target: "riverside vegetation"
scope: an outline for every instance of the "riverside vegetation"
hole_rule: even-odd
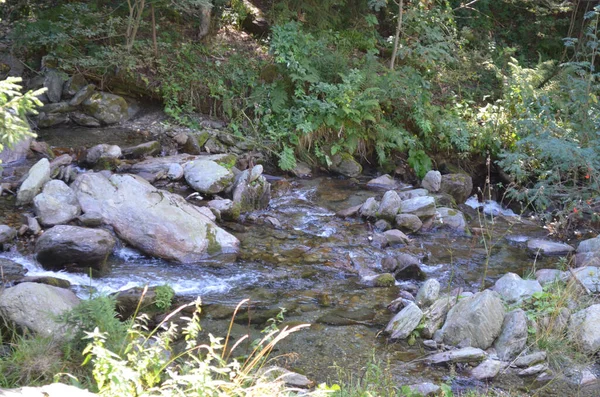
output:
[[[413,361],[449,367],[445,383],[400,385],[390,371],[394,364],[375,357],[358,374],[341,368],[333,381],[316,385],[303,375],[282,368],[276,353],[284,338],[309,327],[272,312],[259,338],[232,336],[235,321],[246,301],[236,306],[223,339],[208,334],[200,328],[201,301],[178,305],[174,289],[167,285],[132,292],[134,297],[100,295],[83,301],[65,288],[31,286],[60,281],[25,279],[12,261],[0,262],[2,281],[1,302],[0,388],[63,382],[107,396],[178,395],[247,396],[312,395],[316,396],[529,395],[529,390],[502,391],[481,386],[457,388],[459,373],[481,382],[507,374],[534,377],[541,383],[565,380],[583,388],[598,384],[595,362],[600,344],[594,325],[600,316],[597,303],[600,238],[583,240],[576,250],[569,245],[527,237],[526,250],[535,257],[528,280],[510,272],[489,276],[492,259],[511,236],[512,217],[496,231],[496,218],[479,212],[465,215],[465,202],[473,191],[472,174],[482,199],[501,199],[524,215],[531,215],[554,236],[565,239],[596,234],[600,219],[600,111],[598,103],[598,58],[600,7],[596,2],[537,2],[528,0],[420,1],[352,0],[333,1],[159,0],[98,1],[22,0],[1,4],[3,44],[0,50],[0,87],[0,153],[19,153],[18,143],[44,156],[24,175],[8,173],[0,193],[14,194],[28,221],[19,231],[1,224],[0,249],[33,253],[46,269],[84,272],[101,278],[111,271],[106,259],[124,243],[150,256],[186,265],[223,254],[263,260],[271,246],[244,242],[245,221],[275,229],[274,238],[284,240],[281,222],[270,213],[255,215],[269,206],[273,179],[262,168],[305,176],[317,169],[356,179],[364,169],[390,173],[365,184],[382,191],[337,213],[348,228],[366,221],[370,229],[368,246],[375,264],[366,265],[348,254],[345,263],[326,249],[317,260],[304,251],[299,260],[351,268],[363,287],[386,290],[400,285],[401,293],[387,308],[395,315],[385,329],[390,340],[438,352]],[[407,237],[448,229],[453,237],[479,236],[484,252],[478,280],[455,289],[453,269],[444,288],[422,268],[428,256]],[[125,148],[103,142],[82,152],[34,142],[30,123],[43,135],[44,129],[76,125],[96,128],[129,123],[141,133],[143,144]],[[67,307],[51,319],[53,331],[10,315],[6,295],[33,288],[41,294],[58,294]],[[168,117],[136,126],[132,116],[149,101],[158,101]],[[342,318],[351,324],[380,325],[378,317]],[[398,181],[421,185],[423,189],[406,190]],[[328,294],[316,298],[323,307],[331,306]],[[461,327],[487,318],[475,331]],[[538,255],[543,265],[559,269],[537,269]],[[321,320],[330,326],[341,318]],[[550,263],[550,254],[563,257]]]

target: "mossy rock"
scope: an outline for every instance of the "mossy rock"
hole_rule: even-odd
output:
[[[332,171],[347,177],[352,178],[359,176],[362,172],[362,167],[354,158],[350,153],[343,153],[341,154],[337,154],[333,157],[332,162],[331,171]]]
[[[85,112],[98,120],[103,124],[108,125],[118,123],[129,118],[129,106],[126,100],[120,96],[103,92],[94,92],[91,96],[82,103],[82,107]]]
[[[390,273],[385,273],[377,276],[374,280],[374,285],[377,287],[391,287],[395,285],[395,276]]]

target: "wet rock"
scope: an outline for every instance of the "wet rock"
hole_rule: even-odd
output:
[[[432,193],[436,193],[440,190],[441,186],[442,177],[440,172],[432,170],[427,172],[427,173],[423,179],[421,185],[422,187]]]
[[[403,200],[414,199],[412,198],[423,197],[428,196],[428,191],[425,189],[419,188],[421,189],[413,189],[400,192],[399,193],[400,198]]]
[[[27,218],[27,226],[30,233],[34,235],[38,235],[42,230],[40,225],[36,218],[28,215]]]
[[[405,234],[400,231],[396,229],[391,229],[393,230],[388,230],[383,233],[383,234],[387,240],[387,241],[390,245],[397,244],[408,244],[410,243],[410,239]]]
[[[17,230],[7,225],[0,225],[0,249],[4,249],[5,245],[7,245],[13,241],[16,238],[17,234]]]
[[[443,297],[438,299],[424,312],[423,327],[421,334],[423,338],[433,338],[435,332],[439,330],[443,324],[449,311],[456,302],[458,300],[454,297]]]
[[[188,184],[195,190],[201,193],[210,194],[220,193],[233,183],[234,179],[234,175],[232,171],[213,161],[207,160],[197,160],[187,163],[184,167],[184,176]]]
[[[53,286],[59,288],[69,289],[71,287],[71,283],[67,280],[54,277],[50,276],[32,276],[30,277],[24,277],[18,280],[15,284],[25,283],[26,282],[42,284]]]
[[[105,92],[95,92],[83,102],[81,105],[85,112],[98,120],[103,124],[108,125],[118,123],[129,118],[129,106],[123,97]]]
[[[367,182],[366,187],[373,189],[384,189],[388,190],[390,189],[394,189],[398,186],[396,182],[389,174],[385,174]]]
[[[337,154],[332,158],[332,164],[330,168],[333,172],[337,173],[350,178],[354,178],[358,176],[362,173],[362,167],[354,158],[351,154],[347,153]]]
[[[36,163],[29,171],[27,177],[18,190],[16,204],[18,206],[26,205],[32,202],[34,197],[40,192],[45,183],[50,180],[50,164],[47,158],[43,158]]]
[[[525,312],[521,309],[517,309],[510,312],[505,316],[502,327],[502,330],[494,345],[499,359],[505,361],[511,360],[524,350],[526,346],[528,334],[527,319]]]
[[[305,163],[298,161],[297,161],[295,167],[289,172],[293,174],[293,175],[299,178],[306,178],[311,176],[312,172],[312,170],[310,166],[309,166]]]
[[[399,212],[403,214],[412,214],[417,216],[421,219],[434,216],[436,212],[435,203],[434,198],[427,196],[422,197],[418,197],[406,200],[401,202]]]
[[[545,364],[538,364],[531,367],[522,370],[518,372],[519,377],[520,376],[531,376],[536,375],[547,370],[548,370],[548,366]]]
[[[501,361],[491,359],[487,359],[471,370],[471,377],[480,380],[492,379],[497,376],[500,371],[505,364]]]
[[[182,197],[163,190],[158,190],[144,179],[131,175],[114,175],[107,177],[99,173],[87,173],[79,176],[72,186],[84,212],[95,212],[101,214],[104,224],[111,225],[119,237],[147,254],[183,263],[195,263],[206,257],[223,253],[236,254],[239,249],[239,241],[233,236],[217,226],[198,210],[196,206],[188,203]]]
[[[535,255],[541,254],[551,256],[562,256],[567,255],[575,249],[568,244],[541,239],[530,239],[527,243],[527,247],[530,252]]]
[[[69,117],[72,122],[80,126],[93,128],[101,126],[100,122],[95,118],[82,112],[77,111],[69,114]]]
[[[362,204],[361,204],[342,210],[339,211],[335,214],[339,217],[345,218],[348,217],[356,216],[359,212],[362,206]]]
[[[245,170],[235,178],[235,182],[233,188],[232,198],[234,205],[234,212],[242,213],[266,208],[270,202],[271,194],[271,185],[267,181],[265,177],[261,175],[262,171],[262,166],[258,165],[249,170]],[[256,172],[258,168],[261,172]]]
[[[592,266],[586,266],[580,268],[572,269],[571,274],[574,275],[577,280],[587,288],[587,290],[593,293],[600,292],[600,268]]]
[[[124,157],[136,159],[159,154],[161,149],[161,144],[157,141],[150,141],[132,147],[124,148],[122,151]]]
[[[377,212],[379,208],[379,203],[375,198],[371,197],[366,200],[359,210],[360,217],[361,216],[365,218],[375,218],[377,214]]]
[[[395,274],[396,279],[401,280],[425,280],[426,276],[420,267],[419,259],[409,254],[401,253],[393,257],[387,257],[382,260],[382,268]]]
[[[377,217],[385,219],[390,221],[394,221],[399,209],[401,204],[401,200],[397,193],[393,190],[389,190],[384,194],[377,211]]]
[[[390,339],[406,339],[416,328],[419,324],[423,316],[423,313],[419,307],[413,303],[410,303],[405,307],[391,319],[386,328],[385,331],[390,334]]]
[[[461,300],[449,311],[446,321],[442,329],[444,343],[451,345],[457,345],[461,343],[467,343],[471,346],[483,349],[489,348],[501,332],[505,311],[502,301],[497,293],[487,290]]]
[[[360,324],[364,325],[367,324],[371,324],[375,314],[369,310],[351,310],[335,309],[323,315],[316,320],[317,323],[326,324],[336,326],[346,326]],[[280,309],[276,309],[271,317],[276,316]],[[269,317],[265,317],[265,321],[269,319]]]
[[[0,279],[0,287],[4,281],[12,282],[21,278],[25,275],[26,269],[20,264],[9,259],[4,258],[0,258],[0,274],[2,274],[2,279]]]
[[[184,175],[184,169],[181,165],[176,163],[172,163],[169,167],[167,173],[167,178],[174,181],[180,180]]]
[[[216,199],[208,202],[207,204],[209,208],[218,210],[221,214],[223,218],[230,220],[237,220],[240,216],[239,212],[234,212],[234,204],[232,200],[228,199]]]
[[[423,382],[425,383],[414,384],[408,386],[409,390],[416,395],[426,397],[437,396],[441,390],[439,386],[429,382]]]
[[[513,363],[515,366],[523,368],[528,367],[541,362],[545,361],[547,356],[545,351],[537,352],[522,356],[516,358]]]
[[[116,145],[100,144],[92,147],[87,151],[86,158],[86,162],[90,165],[96,165],[100,160],[105,159],[116,159],[121,158],[122,152],[119,146]]]
[[[564,272],[556,269],[541,269],[536,271],[535,275],[537,282],[543,287],[544,285],[553,283],[559,281],[566,282],[570,276],[568,272]]]
[[[4,397],[62,397],[66,396],[73,397],[96,397],[97,395],[85,390],[72,386],[67,385],[60,383],[56,383],[38,387],[25,387],[13,389],[0,389],[0,395]]]
[[[75,74],[68,79],[63,85],[62,92],[62,98],[71,98],[79,92],[83,88],[89,84],[82,74]]]
[[[79,304],[79,300],[74,293],[68,290],[47,285],[32,283],[22,283],[13,287],[0,291],[0,317],[22,329],[26,329],[42,336],[50,336],[60,339],[67,337],[65,326],[56,322],[56,317],[72,309]]]
[[[57,103],[53,103],[45,105],[38,110],[40,111],[48,114],[53,113],[67,113],[75,109],[75,108],[69,105],[69,103],[65,102],[59,102]]]
[[[486,357],[486,353],[482,350],[478,348],[472,347],[465,347],[465,348],[434,354],[426,358],[425,361],[430,364],[460,363],[469,362],[478,362],[484,360]]]
[[[596,304],[573,314],[570,319],[568,329],[568,337],[572,340],[579,350],[587,354],[596,354],[600,349],[600,304]]]
[[[424,283],[419,290],[415,299],[417,305],[422,308],[425,308],[429,306],[438,299],[439,294],[440,290],[440,283],[435,279],[428,279]]]
[[[374,286],[377,287],[390,287],[395,285],[395,279],[393,275],[389,273],[383,273],[385,274],[380,274],[375,277],[373,281]]]
[[[48,128],[69,122],[69,115],[62,113],[50,113],[40,112],[37,118],[37,127],[42,128]]]
[[[462,212],[460,211],[445,207],[441,207],[436,209],[436,216],[435,223],[440,227],[448,228],[452,230],[457,232],[464,233],[467,231],[467,223],[464,216]]]
[[[531,297],[535,293],[542,292],[542,288],[539,282],[535,280],[523,280],[521,277],[514,273],[508,273],[496,281],[496,282],[492,289],[498,293],[499,293],[503,300],[510,304],[518,303]]]
[[[44,268],[54,270],[65,269],[71,271],[81,271],[86,272],[91,269],[98,274],[105,274],[108,270],[106,262],[108,257],[112,252],[116,242],[114,238],[108,231],[101,229],[92,229],[75,226],[58,225],[46,230],[37,241],[35,247],[36,258]]]
[[[373,226],[374,230],[379,233],[385,232],[391,228],[391,226],[389,222],[383,219],[379,219],[381,220],[376,221],[374,225]]]
[[[42,193],[36,196],[33,201],[35,211],[41,224],[45,226],[52,226],[67,223],[79,216],[81,212],[76,196],[72,189],[62,181],[56,180],[51,180],[45,184]]]
[[[69,105],[74,106],[79,106],[89,98],[90,98],[93,93],[95,92],[96,86],[93,84],[89,84],[79,89],[74,95],[69,102]],[[98,120],[96,119],[94,118],[94,120]]]
[[[450,194],[455,200],[457,204],[462,204],[466,202],[467,198],[471,196],[471,192],[473,189],[472,179],[469,175],[463,174],[448,174],[442,176],[441,184],[440,188],[440,192]]]
[[[415,215],[411,214],[398,214],[395,219],[396,224],[400,229],[408,231],[413,233],[418,232],[421,228],[423,224],[419,217]]]
[[[49,69],[45,74],[44,79],[44,86],[47,90],[45,93],[49,100],[54,103],[59,102],[61,98],[64,81],[62,77],[59,72],[53,69]]]

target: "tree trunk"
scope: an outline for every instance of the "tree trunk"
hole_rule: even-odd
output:
[[[159,57],[158,56],[157,40],[156,27],[155,12],[154,5],[152,2],[151,7],[152,27],[153,48],[155,58]]]
[[[390,69],[393,70],[394,68],[397,55],[398,51],[400,35],[402,30],[403,12],[403,4],[404,0],[400,0],[399,4],[398,2],[399,7],[398,20],[394,40],[392,57],[390,61]]]

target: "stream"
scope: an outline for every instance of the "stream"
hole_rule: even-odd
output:
[[[249,332],[255,337],[281,309],[285,309],[283,325],[312,324],[310,328],[295,333],[278,346],[273,355],[282,357],[288,367],[304,374],[318,383],[327,381],[335,383],[339,368],[358,374],[372,358],[388,364],[399,385],[428,381],[436,383],[448,381],[448,369],[421,365],[419,359],[429,352],[419,341],[412,347],[405,342],[389,343],[381,333],[392,315],[386,308],[404,286],[400,281],[394,287],[376,288],[361,282],[361,275],[382,273],[381,259],[396,252],[409,252],[422,258],[422,268],[428,277],[438,279],[444,293],[460,287],[467,291],[478,291],[482,281],[483,267],[489,254],[489,263],[485,281],[487,287],[508,271],[524,276],[536,268],[555,268],[557,259],[531,258],[523,243],[530,237],[545,237],[548,233],[534,220],[522,219],[494,203],[485,203],[484,212],[495,214],[493,227],[494,243],[489,253],[484,248],[480,232],[482,213],[466,205],[461,206],[473,231],[473,236],[457,235],[445,229],[411,235],[411,245],[399,245],[381,249],[371,245],[372,226],[360,218],[338,218],[335,212],[361,203],[370,197],[381,197],[384,191],[368,190],[365,185],[370,176],[361,177],[358,181],[326,176],[273,183],[275,194],[268,209],[247,214],[236,224],[222,225],[242,242],[241,254],[236,261],[214,259],[191,265],[174,264],[144,255],[132,248],[121,244],[110,259],[112,270],[107,276],[93,279],[85,275],[42,270],[26,247],[0,254],[26,266],[29,276],[47,275],[69,280],[78,295],[84,299],[95,293],[112,293],[137,286],[170,284],[180,298],[190,300],[199,295],[204,303],[202,324],[205,332],[225,337],[233,309],[243,299],[250,298],[250,309],[241,310],[233,330],[234,338]],[[541,387],[532,380],[500,375],[491,384],[500,389],[526,392]],[[62,133],[62,138],[78,136],[77,145],[91,146],[97,143],[123,144],[122,139],[106,139],[106,134],[90,135],[81,140],[82,131]],[[14,211],[14,197],[8,196],[0,200],[0,223],[15,224],[21,215]],[[472,380],[457,369],[452,386],[457,390],[487,386]],[[540,395],[564,395],[569,386],[556,383],[544,388]],[[61,147],[61,142],[52,140],[53,132],[46,129],[42,135],[53,147]],[[127,137],[127,145],[138,143],[138,137]],[[467,203],[474,207],[480,204],[471,198]]]

